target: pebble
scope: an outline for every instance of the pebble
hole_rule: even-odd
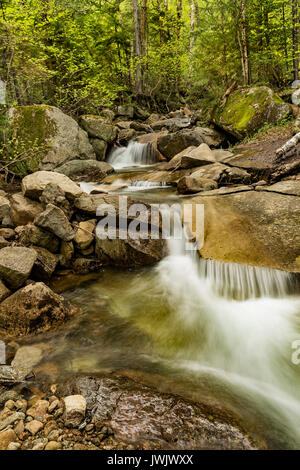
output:
[[[6,428],[10,425],[13,424],[17,421],[25,418],[25,414],[21,412],[16,412],[12,414],[5,419],[0,422],[0,431],[4,430]]]
[[[52,413],[59,405],[59,400],[57,399],[53,401],[50,404],[48,409],[49,413]]]
[[[8,400],[5,404],[5,408],[12,410],[15,408],[15,402],[12,400]]]
[[[16,409],[25,413],[27,408],[27,401],[24,399],[18,399],[15,403],[15,405]]]
[[[14,450],[19,450],[21,447],[21,443],[16,442],[12,442],[7,446],[7,450],[16,451]]]
[[[62,449],[62,444],[59,442],[54,441],[50,441],[50,443],[49,441],[45,447],[45,450],[58,450]]]
[[[44,424],[39,421],[35,420],[33,420],[26,424],[25,429],[29,431],[33,436],[37,434],[44,426]]]
[[[73,395],[64,398],[64,403],[65,407],[64,418],[65,424],[66,426],[75,427],[79,426],[85,417],[86,411],[86,402],[85,398],[81,395]]]
[[[15,442],[17,439],[17,437],[15,433],[12,429],[8,429],[1,432],[0,433],[0,450],[7,450],[8,445],[12,442]]]

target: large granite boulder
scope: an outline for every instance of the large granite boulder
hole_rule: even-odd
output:
[[[40,228],[49,231],[57,237],[67,242],[72,240],[76,233],[73,228],[64,212],[58,207],[52,204],[48,204],[45,210],[36,217],[33,223]]]
[[[227,191],[216,190],[198,196],[186,202],[196,204],[204,204],[205,220],[204,245],[200,250],[201,257],[210,258],[220,261],[240,263],[275,268],[293,272],[300,272],[300,237],[299,233],[300,213],[300,197],[291,193],[293,182],[291,181],[288,187],[284,188],[276,185],[272,188],[260,187],[253,191],[250,187],[222,188]],[[295,192],[300,189],[295,188]]]
[[[41,333],[49,330],[61,325],[75,314],[79,312],[79,309],[71,304],[61,296],[55,293],[43,283],[39,282],[27,286],[19,290],[2,302],[0,306],[0,329],[9,335],[18,336]]]
[[[38,169],[47,170],[52,170],[61,165],[67,161],[77,158],[88,159],[95,159],[96,157],[93,149],[89,142],[87,134],[83,129],[81,129],[75,120],[55,107],[44,105],[35,105],[33,106],[18,106],[10,109],[9,114],[9,124],[12,130],[13,139],[15,139],[14,148],[15,153],[24,153],[24,149],[29,151],[34,148],[34,150],[31,157],[14,165],[14,169],[21,177]]]
[[[220,147],[225,140],[224,135],[214,129],[204,128],[199,127],[192,130],[183,130],[173,133],[162,135],[158,137],[157,142],[158,149],[163,156],[168,160],[170,160],[176,155],[187,148],[193,146],[198,147],[200,144],[205,143],[209,146],[215,148]]]
[[[91,160],[73,160],[64,164],[56,169],[56,172],[61,173],[67,176],[72,179],[78,179],[86,181],[100,181],[108,175],[114,171],[113,167],[107,163],[103,161]]]
[[[41,204],[26,197],[24,197],[22,193],[15,193],[11,198],[11,209],[10,214],[13,222],[16,226],[21,225],[25,225],[33,221],[36,216],[44,210]]]
[[[54,184],[60,187],[65,194],[67,198],[72,200],[81,195],[82,191],[78,185],[65,175],[60,173],[48,171],[40,171],[26,176],[22,181],[22,191],[24,196],[33,199],[38,200],[42,194],[48,184]]]
[[[266,124],[276,124],[291,113],[291,109],[289,105],[283,102],[282,99],[269,88],[265,86],[257,87],[244,89],[240,89],[232,93],[223,107],[221,105],[216,111],[214,117],[214,121],[216,125],[233,136],[238,139],[242,139],[249,135],[252,135]]]

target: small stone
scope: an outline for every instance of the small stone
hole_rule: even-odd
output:
[[[56,400],[52,402],[49,406],[49,410],[48,408],[49,413],[51,413],[57,408],[59,404],[59,400],[57,398]]]
[[[17,437],[13,429],[8,429],[1,432],[0,433],[0,450],[7,450],[8,446],[11,442],[15,442],[17,439]]]
[[[46,400],[39,400],[35,403],[36,404],[27,410],[27,415],[32,417],[37,420],[43,421],[45,418],[47,414],[49,406],[49,402]]]
[[[65,408],[64,416],[65,426],[76,427],[80,425],[84,418],[86,413],[86,402],[85,398],[81,395],[75,395],[69,396],[64,398],[64,402]]]
[[[24,399],[20,399],[15,402],[16,409],[19,411],[21,411],[25,413],[25,412],[27,408],[27,401]]]
[[[93,431],[94,429],[94,425],[95,424],[91,423],[89,424],[85,427],[85,431],[88,432]]]
[[[33,436],[37,434],[44,426],[44,424],[39,421],[35,420],[32,420],[32,421],[26,424],[25,429],[29,431]]]
[[[21,412],[16,412],[12,414],[5,419],[0,422],[0,431],[4,430],[4,429],[13,424],[17,421],[21,419],[25,419],[25,414]]]
[[[7,450],[14,451],[19,450],[21,447],[21,443],[16,442],[12,442],[7,446]]]
[[[12,400],[8,400],[5,404],[5,408],[7,408],[11,410],[13,410],[15,407],[15,402]]]
[[[25,428],[24,424],[24,420],[20,420],[17,424],[14,429],[15,432],[18,437],[23,434]]]
[[[59,442],[54,441],[50,441],[50,443],[49,441],[45,447],[45,450],[61,450],[62,448],[62,444]]]

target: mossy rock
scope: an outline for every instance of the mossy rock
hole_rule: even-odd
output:
[[[74,119],[55,107],[44,105],[34,105],[30,106],[17,106],[9,109],[8,116],[8,123],[11,136],[6,148],[4,158],[8,161],[18,160],[10,166],[11,170],[21,177],[38,170],[54,170],[54,169],[70,160],[79,159],[96,159],[96,155],[88,139],[87,133],[79,127],[78,123]],[[0,119],[0,134],[1,132],[1,117]]]
[[[242,139],[252,135],[260,129],[266,124],[271,125],[278,123],[291,114],[291,107],[286,103],[272,90],[265,86],[246,89],[240,89],[232,93],[229,97],[227,102],[224,106],[220,106],[216,111],[214,115],[214,121],[217,126],[229,133],[238,139]]]

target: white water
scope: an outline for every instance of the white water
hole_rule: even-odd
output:
[[[182,346],[173,351],[172,359],[178,367],[202,374],[208,371],[225,383],[249,398],[280,426],[285,427],[300,446],[300,392],[300,366],[295,366],[292,362],[292,342],[300,338],[299,320],[300,316],[300,297],[290,295],[293,288],[293,276],[281,271],[199,259],[194,252],[185,252],[183,240],[169,240],[169,256],[162,260],[157,267],[158,278],[169,313],[168,330],[155,334],[159,342],[170,343],[171,338],[183,337]]]
[[[152,165],[158,162],[157,155],[151,143],[144,144],[133,141],[131,141],[127,147],[122,147],[114,149],[109,156],[107,161],[111,165],[116,169],[135,167],[141,167],[145,166]]]

